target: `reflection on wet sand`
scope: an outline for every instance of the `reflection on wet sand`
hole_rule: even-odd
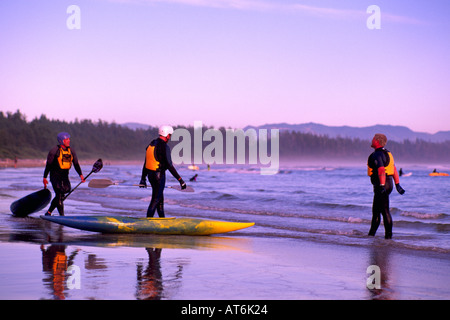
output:
[[[95,234],[75,238],[67,239],[65,242],[66,244],[99,247],[133,247],[135,248],[144,247],[175,249],[186,249],[209,250],[231,250],[245,252],[252,252],[251,242],[249,239],[228,237],[210,236],[203,236],[157,235],[125,234],[121,235],[115,234]]]
[[[123,234],[123,235],[73,232],[72,229],[34,218],[18,219],[10,221],[14,227],[8,233],[8,241],[34,243],[39,245],[42,256],[42,282],[47,293],[44,299],[53,299],[57,300],[95,298],[96,294],[92,295],[92,291],[108,290],[105,286],[109,282],[103,282],[117,266],[113,257],[119,252],[127,253],[126,248],[142,248],[146,253],[148,260],[135,256],[136,274],[134,283],[129,283],[135,290],[135,298],[141,300],[157,300],[169,298],[177,292],[182,285],[183,268],[189,261],[184,258],[164,260],[165,268],[161,268],[161,256],[163,249],[227,250],[235,250],[243,252],[252,252],[251,242],[247,239],[229,237],[207,236],[171,236]],[[77,266],[81,271],[81,292],[70,288],[71,274],[70,266]],[[102,256],[96,248],[113,250],[105,252],[106,256]],[[126,251],[115,251],[114,248],[121,249]],[[1,238],[7,235],[0,234]]]
[[[395,292],[391,289],[391,285],[390,281],[391,275],[390,263],[391,253],[392,248],[385,244],[383,245],[374,245],[370,250],[369,265],[377,265],[380,269],[380,289],[368,289],[370,294],[370,299],[375,300],[395,300]]]
[[[43,279],[44,286],[48,288],[51,294],[51,299],[62,300],[66,299],[69,291],[68,284],[69,279],[68,268],[72,265],[75,258],[81,250],[76,247],[68,257],[66,253],[67,246],[63,245],[51,245],[47,247],[41,244]],[[145,268],[142,262],[137,262],[137,271],[136,298],[140,300],[160,300],[163,292],[163,282],[160,261],[162,248],[145,248],[148,255],[148,262]],[[105,259],[99,257],[95,254],[86,253],[84,268],[87,270],[95,271],[98,278],[102,278],[100,274],[108,268]],[[178,264],[174,278],[168,281],[181,280],[183,264]]]
[[[54,244],[59,243],[67,245],[93,246],[96,247],[147,247],[160,248],[183,249],[192,249],[235,250],[245,252],[253,252],[252,245],[249,239],[238,237],[239,233],[235,232],[233,237],[225,236],[193,236],[171,235],[119,234],[105,234],[85,232],[73,232],[73,229],[45,221],[39,218],[28,217],[26,218],[11,218],[12,229],[6,234],[0,234],[0,240],[13,241],[22,241],[43,244]]]
[[[66,274],[68,266],[72,265],[73,261],[79,250],[75,249],[68,257],[66,254],[66,245],[51,245],[46,248],[41,244],[42,259],[42,263],[44,275],[43,282],[50,290],[54,299],[63,300],[66,298],[65,292]]]
[[[160,262],[161,253],[162,249],[158,248],[145,248],[148,254],[149,260],[146,268],[144,269],[143,265],[140,263],[137,264],[137,286],[136,298],[140,300],[160,300],[162,295],[163,286],[162,281],[162,275],[161,271]]]

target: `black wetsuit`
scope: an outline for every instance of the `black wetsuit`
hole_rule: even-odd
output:
[[[58,160],[60,153],[60,145],[57,145],[49,151],[47,158],[47,163],[44,172],[44,178],[48,178],[47,177],[50,172],[50,179],[55,195],[54,199],[52,201],[48,212],[52,212],[56,207],[60,215],[64,215],[64,209],[63,202],[64,194],[68,193],[71,189],[71,185],[69,179],[69,169],[61,169]],[[79,164],[77,156],[74,150],[70,148],[71,153],[73,157],[72,163],[77,173],[81,176],[82,172],[81,168]]]
[[[391,175],[386,175],[385,187],[380,186],[380,182],[378,174],[378,167],[386,167],[389,163],[389,156],[384,148],[378,148],[368,157],[368,166],[372,169],[371,182],[374,187],[374,195],[372,211],[373,215],[369,235],[374,236],[381,222],[381,215],[383,216],[383,220],[385,231],[385,238],[392,238],[392,230],[393,224],[391,215],[389,209],[389,196],[393,188],[393,179]]]
[[[153,217],[157,210],[159,217],[165,217],[164,210],[164,197],[163,193],[165,187],[166,177],[165,173],[167,169],[179,182],[182,179],[172,164],[170,148],[165,141],[158,137],[157,139],[153,140],[146,149],[150,146],[155,146],[154,154],[155,158],[159,163],[159,167],[156,171],[147,169],[145,160],[144,162],[141,179],[141,183],[145,183],[145,177],[147,177],[152,187],[152,197],[147,212],[147,217]]]

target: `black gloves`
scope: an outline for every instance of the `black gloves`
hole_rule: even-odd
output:
[[[147,188],[147,186],[145,178],[141,178],[139,185],[140,188]],[[183,179],[180,178],[179,182],[182,190],[186,189],[186,184],[183,180]]]
[[[405,190],[401,187],[399,183],[397,184],[396,185],[396,189],[399,194],[403,195],[405,192]]]
[[[382,195],[386,193],[386,191],[385,186],[381,186],[375,186],[374,189],[375,193],[380,194]],[[405,190],[399,185],[401,184],[396,184],[396,189],[399,194],[403,195],[405,192]]]

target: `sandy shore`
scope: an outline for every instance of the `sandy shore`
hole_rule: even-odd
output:
[[[15,159],[17,160],[11,159],[0,159],[0,168],[10,168],[17,167],[15,168],[30,167],[40,167],[40,166],[44,167],[45,165],[46,159]]]
[[[185,301],[224,300],[251,300],[255,301],[282,300],[369,300],[373,299],[424,300],[450,300],[449,276],[450,260],[448,254],[395,247],[381,236],[372,239],[364,238],[365,245],[341,245],[279,236],[277,237],[251,232],[252,228],[212,237],[153,236],[131,235],[120,236],[92,233],[64,227],[43,221],[36,212],[27,218],[13,218],[8,208],[13,201],[30,193],[31,189],[4,187],[0,192],[0,300],[21,300],[61,299],[70,300],[119,300],[153,299]],[[68,213],[91,214],[106,211],[97,203],[81,202],[74,197],[64,202]],[[380,288],[369,289],[367,285],[368,279]],[[3,172],[9,175],[14,169],[8,169]],[[368,270],[378,270],[374,276]]]
[[[0,264],[0,299],[22,300],[57,299],[81,300],[92,299],[108,300],[151,299],[198,301],[203,300],[318,300],[421,299],[450,299],[449,280],[450,258],[438,254],[391,249],[385,239],[374,239],[373,248],[345,246],[311,242],[294,239],[248,237],[244,231],[213,237],[155,236],[129,235],[104,235],[80,231],[45,222],[36,216],[27,218],[15,218],[7,214],[3,208],[0,218],[0,254],[2,258]],[[71,275],[70,265],[75,266],[79,273],[80,288],[69,288],[67,281]],[[378,266],[380,274],[379,281],[366,272],[370,266]],[[379,288],[370,290],[366,284],[370,277]]]

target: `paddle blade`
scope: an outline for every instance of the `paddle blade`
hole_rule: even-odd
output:
[[[10,209],[14,216],[21,217],[25,217],[32,213],[42,210],[46,206],[48,205],[51,199],[51,192],[47,189],[42,189],[42,190],[35,192],[15,201],[10,205]]]
[[[93,179],[88,183],[88,187],[93,188],[105,188],[112,185],[116,185],[117,183],[114,182],[109,179]]]
[[[82,181],[76,186],[67,194],[63,197],[62,201],[63,201],[76,189],[81,185],[81,183],[85,182],[85,181],[92,173],[96,173],[100,171],[102,169],[103,165],[102,159],[98,159],[94,164],[92,169],[90,173],[85,177],[84,181]]]
[[[129,187],[130,186],[137,186],[141,187],[145,185],[136,184],[130,185],[122,185],[109,179],[105,178],[102,179],[93,179],[88,183],[88,187],[95,188],[106,188],[112,185],[117,185]]]
[[[94,164],[92,170],[92,172],[96,173],[100,171],[102,169],[103,165],[102,159],[98,159]]]
[[[171,186],[168,186],[168,188],[178,190],[176,191],[187,192],[195,192],[195,191],[191,186],[187,186],[186,189],[181,189],[181,186],[179,185],[175,185]]]

